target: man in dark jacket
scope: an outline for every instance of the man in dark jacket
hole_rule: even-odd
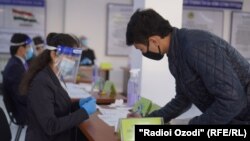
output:
[[[13,34],[13,35],[11,39],[11,45],[10,49],[11,57],[8,62],[3,72],[3,86],[6,96],[7,94],[10,98],[12,103],[13,103],[12,107],[14,108],[12,112],[18,123],[23,125],[26,124],[27,120],[26,103],[26,96],[24,96],[20,95],[19,90],[19,85],[24,74],[28,68],[26,61],[27,60],[31,57],[33,53],[32,50],[31,45],[30,47],[31,39],[26,34],[18,33]]]
[[[165,122],[168,122],[172,119],[178,116],[189,109],[192,103],[198,107],[202,113],[201,115],[193,118],[189,121],[189,124],[250,124],[250,88],[249,84],[250,78],[250,66],[247,60],[242,57],[232,46],[222,39],[208,32],[198,30],[178,29],[171,26],[168,21],[164,19],[152,9],[147,9],[149,10],[136,11],[132,16],[127,26],[127,31],[126,35],[127,41],[127,45],[134,45],[136,49],[139,49],[145,57],[156,60],[159,60],[163,58],[164,54],[167,54],[169,63],[169,68],[176,81],[176,96],[172,100],[159,110],[153,112],[148,116],[152,117],[159,116],[163,117]]]

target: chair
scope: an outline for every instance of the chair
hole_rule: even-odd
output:
[[[4,112],[0,106],[0,124],[1,122],[0,129],[1,141],[11,141],[11,132],[10,128],[8,124],[8,121]]]
[[[18,129],[16,134],[15,141],[19,141],[20,136],[23,128],[24,128],[25,125],[22,123],[17,119],[16,120],[15,114],[16,116],[16,109],[14,105],[13,101],[10,95],[6,93],[5,87],[4,86],[4,82],[2,85],[3,101],[7,111],[8,115],[10,119],[9,127],[10,125],[11,127],[11,123],[13,123],[18,126]],[[2,73],[3,75],[3,72]]]
[[[3,95],[2,89],[3,89],[2,83],[0,83],[0,95]]]

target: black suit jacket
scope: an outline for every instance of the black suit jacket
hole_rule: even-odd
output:
[[[12,56],[9,60],[3,72],[3,87],[6,94],[9,95],[12,101],[14,110],[13,113],[17,121],[21,124],[25,124],[27,120],[26,103],[27,99],[26,96],[20,95],[19,89],[19,85],[26,70],[25,69],[24,65],[20,59],[15,56]]]
[[[28,91],[28,102],[27,100],[28,108],[28,120],[29,118],[28,126],[26,134],[26,141],[69,141],[74,140],[76,126],[87,119],[88,119],[88,115],[85,110],[79,108],[78,102],[72,103],[70,98],[67,92],[63,88],[60,83],[57,77],[50,67],[46,67],[46,68],[39,72],[35,77],[32,82]]]
[[[0,124],[1,122],[0,129],[1,141],[11,141],[12,135],[11,137],[11,132],[10,127],[8,123],[8,121],[4,112],[0,106]]]

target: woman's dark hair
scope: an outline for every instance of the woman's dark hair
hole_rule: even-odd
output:
[[[20,90],[21,94],[26,95],[29,87],[33,79],[36,75],[39,72],[51,63],[52,59],[51,60],[50,54],[51,50],[49,50],[45,49],[43,52],[34,59],[29,67],[29,68],[21,82],[20,86]],[[46,41],[47,43],[47,45],[57,47],[60,45],[64,46],[73,47],[79,47],[78,41],[75,40],[71,35],[62,33],[52,33],[48,34]]]
[[[150,36],[157,35],[163,38],[164,37],[168,35],[168,34],[172,32],[173,28],[170,24],[168,20],[166,20],[155,11],[152,9],[147,9],[145,10],[137,10],[131,17],[129,22],[127,26],[126,39],[126,43],[127,45],[131,45],[135,43],[141,43],[147,45],[148,43],[148,39]]]
[[[24,42],[22,45],[16,45],[18,46],[11,45],[10,48],[10,52],[11,56],[15,55],[16,54],[18,49],[19,49],[20,46],[26,46],[25,40],[26,41],[30,39],[31,38],[27,35],[22,33],[14,33],[11,38],[10,42],[12,43],[16,43],[16,44]]]

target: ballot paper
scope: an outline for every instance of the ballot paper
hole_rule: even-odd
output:
[[[66,83],[67,92],[68,92],[70,98],[74,99],[85,98],[89,97],[90,95],[90,94],[87,90],[80,86],[76,84],[70,83]]]
[[[77,84],[69,82],[65,84],[67,85],[65,86],[72,88],[78,88],[84,90],[88,92],[90,92],[92,87],[92,84],[88,83],[79,83]]]
[[[122,107],[115,108],[109,109],[111,108],[103,108],[99,106],[98,108],[101,113],[97,116],[104,121],[104,122],[110,126],[114,126],[115,127],[115,131],[117,131],[117,127],[118,125],[119,119],[124,118],[126,118],[130,108],[126,107],[120,108]]]
[[[109,107],[127,107],[127,104],[125,104],[123,99],[116,99],[114,103],[110,104]]]
[[[79,87],[87,91],[87,92],[91,92],[92,86],[92,84],[88,83],[79,83],[78,86]]]

